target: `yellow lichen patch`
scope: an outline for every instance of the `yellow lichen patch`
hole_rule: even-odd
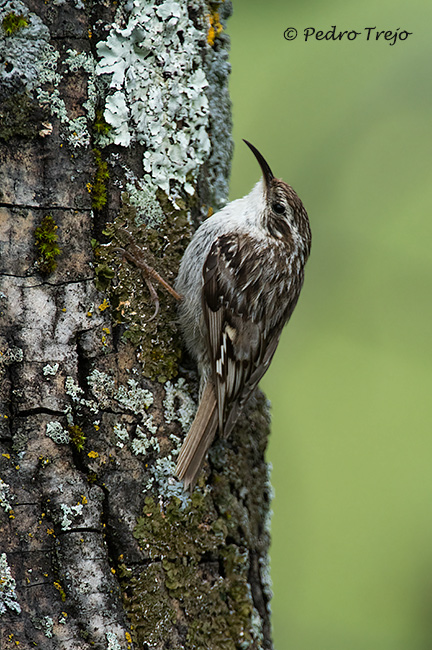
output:
[[[109,303],[105,298],[103,302],[98,306],[98,309],[102,312],[109,307]]]
[[[88,457],[91,458],[98,458],[99,456],[98,452],[94,451],[91,451],[88,453]]]
[[[212,47],[214,44],[215,40],[223,30],[223,27],[219,19],[219,12],[214,12],[208,16],[210,25],[207,37],[207,43]]]
[[[62,601],[63,603],[66,599],[66,594],[62,586],[59,582],[54,582],[53,584],[54,586],[58,591],[60,595]],[[66,616],[68,615],[62,612],[63,615]]]

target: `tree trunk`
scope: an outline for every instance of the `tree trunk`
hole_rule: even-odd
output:
[[[265,399],[258,393],[230,441],[216,441],[193,495],[185,494],[173,474],[176,456],[196,409],[198,381],[193,363],[186,358],[176,327],[174,298],[159,290],[160,308],[157,315],[145,280],[131,257],[136,242],[147,261],[171,283],[194,226],[226,200],[231,151],[226,22],[231,4],[227,1],[185,0],[90,2],[0,0],[0,447],[0,647],[58,649],[271,648],[267,551],[270,489],[264,457],[269,424]]]

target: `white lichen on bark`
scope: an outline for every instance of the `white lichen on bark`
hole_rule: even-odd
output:
[[[97,44],[99,59],[96,71],[98,75],[110,75],[109,86],[110,90],[105,101],[104,118],[113,127],[107,137],[108,142],[124,146],[137,142],[145,146],[143,161],[146,182],[160,188],[169,196],[172,189],[170,181],[178,184],[191,194],[195,192],[195,182],[199,170],[211,150],[208,136],[209,106],[204,90],[208,84],[202,65],[201,46],[206,33],[196,29],[189,17],[187,3],[167,0],[158,6],[147,0],[137,0],[120,5],[113,25],[106,40]]]
[[[180,424],[184,433],[188,432],[196,413],[196,403],[191,396],[191,391],[184,378],[180,378],[175,384],[170,381],[166,382],[164,387],[166,395],[164,402],[164,418],[167,423],[178,421]]]
[[[0,556],[0,616],[5,613],[7,608],[8,609],[18,614],[21,614],[21,607],[17,600],[16,591],[16,582],[11,573],[6,553],[2,553]]]

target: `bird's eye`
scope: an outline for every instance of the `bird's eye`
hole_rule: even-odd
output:
[[[277,202],[272,205],[272,207],[273,211],[278,214],[283,214],[285,211],[285,206],[282,204],[278,202]]]

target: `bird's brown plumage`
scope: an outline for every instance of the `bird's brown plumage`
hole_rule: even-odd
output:
[[[208,449],[218,431],[221,436],[229,436],[246,402],[269,366],[284,326],[291,316],[300,294],[304,276],[304,266],[310,251],[310,232],[307,214],[300,199],[291,187],[279,179],[274,178],[268,165],[256,149],[249,144],[260,162],[264,177],[263,196],[255,214],[252,207],[246,203],[244,209],[235,212],[233,207],[248,198],[235,202],[212,217],[199,228],[183,259],[177,284],[178,290],[186,296],[185,306],[180,308],[185,336],[195,338],[187,343],[199,364],[204,384],[197,414],[179,455],[176,473],[185,483],[185,487],[193,488]],[[193,275],[198,267],[200,281]]]

